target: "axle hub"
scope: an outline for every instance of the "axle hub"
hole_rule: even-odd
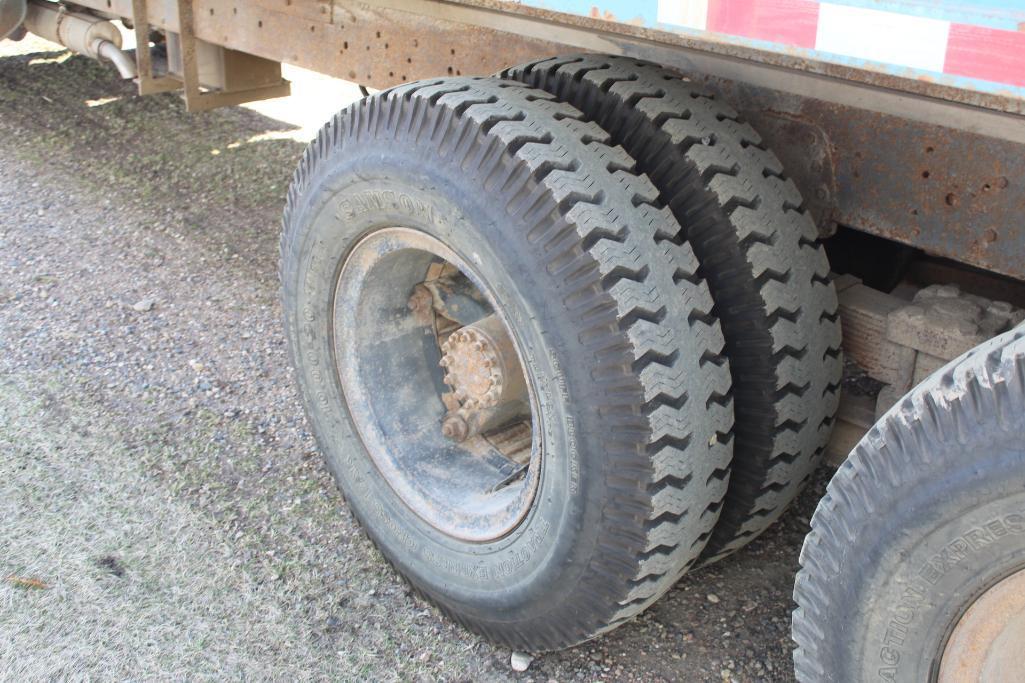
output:
[[[444,382],[449,385],[460,407],[447,417],[443,425],[444,436],[461,441],[469,436],[500,425],[520,413],[527,402],[526,385],[513,342],[503,322],[495,315],[490,315],[472,324],[462,327],[451,334],[441,347],[443,355],[439,363],[445,371]]]

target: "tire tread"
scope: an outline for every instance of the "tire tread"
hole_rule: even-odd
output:
[[[722,324],[732,369],[736,419],[734,455],[730,485],[722,515],[701,561],[706,565],[738,549],[769,527],[797,495],[823,457],[837,406],[842,365],[837,301],[824,251],[796,186],[784,173],[781,162],[763,145],[759,134],[730,107],[658,65],[623,57],[588,54],[551,58],[503,70],[502,75],[550,92],[581,109],[638,160],[638,168],[649,176],[685,230],[682,237],[692,244],[716,305],[714,310]]]

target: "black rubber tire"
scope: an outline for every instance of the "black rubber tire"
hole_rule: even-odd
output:
[[[769,527],[800,492],[824,454],[837,406],[842,367],[837,297],[830,281],[828,261],[795,184],[784,175],[779,160],[761,144],[760,136],[730,108],[658,65],[627,58],[598,55],[577,55],[544,60],[505,70],[502,75],[550,92],[579,109],[609,132],[613,142],[622,145],[659,190],[660,199],[673,210],[698,258],[702,275],[707,278],[723,330],[732,371],[736,423],[731,482],[721,517],[700,563],[705,565],[735,551]]]
[[[306,150],[289,190],[281,243],[281,273],[287,337],[313,432],[352,510],[379,549],[413,587],[462,624],[497,643],[532,651],[566,648],[612,628],[650,605],[694,562],[716,520],[727,487],[732,409],[722,335],[690,246],[672,241],[679,229],[670,212],[656,203],[656,192],[624,151],[606,144],[608,135],[570,106],[522,84],[491,79],[456,78],[413,83],[371,96],[335,115]],[[435,236],[478,266],[516,330],[541,409],[546,452],[536,502],[519,527],[494,543],[467,543],[442,535],[406,509],[361,451],[331,367],[329,301],[339,264],[356,240],[377,226],[415,227]]]
[[[983,591],[1025,565],[1025,328],[1021,327],[982,345],[938,371],[899,402],[865,436],[829,484],[826,496],[820,501],[802,551],[794,595],[798,606],[793,616],[794,660],[799,681],[932,681],[948,634],[968,605]]]

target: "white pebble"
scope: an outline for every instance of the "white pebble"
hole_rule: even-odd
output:
[[[153,309],[155,302],[152,298],[144,298],[132,305],[133,310],[140,312],[147,312]]]
[[[515,651],[511,655],[510,663],[513,670],[519,672],[523,672],[527,670],[533,661],[533,657],[526,653]]]

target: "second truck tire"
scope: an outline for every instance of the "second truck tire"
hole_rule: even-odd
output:
[[[1025,634],[1025,328],[1019,327],[979,346],[935,373],[906,395],[868,432],[833,478],[812,519],[812,528],[805,540],[793,597],[798,606],[793,616],[794,658],[798,681],[853,683],[868,681],[962,683],[970,681],[1022,681],[1025,675],[1021,654]]]
[[[717,527],[707,545],[702,561],[707,564],[736,550],[764,531],[799,493],[824,453],[837,407],[842,368],[837,294],[829,280],[829,262],[795,184],[785,176],[779,160],[762,145],[759,135],[730,108],[658,65],[621,57],[588,54],[553,58],[508,69],[502,75],[544,90],[573,105],[608,131],[613,143],[622,145],[657,187],[662,201],[671,208],[698,257],[703,277],[707,278],[723,330],[732,373],[736,424],[731,481]]]

